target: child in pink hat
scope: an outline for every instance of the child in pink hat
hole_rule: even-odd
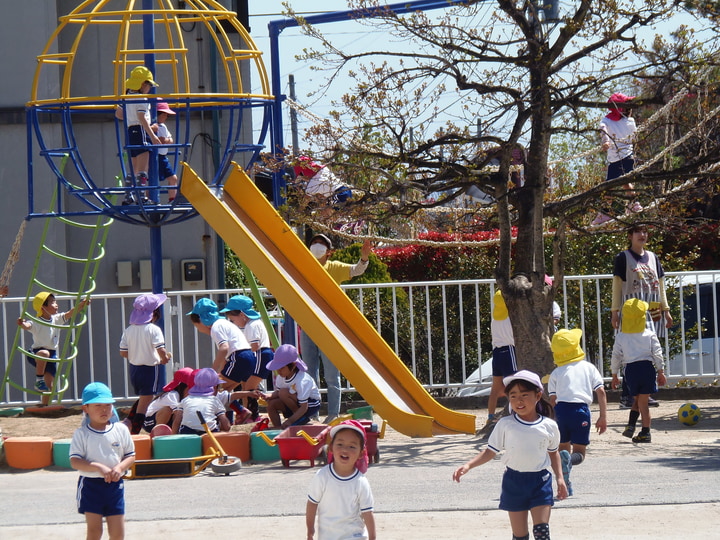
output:
[[[317,538],[351,538],[374,539],[376,534],[373,510],[374,501],[369,483],[364,474],[367,469],[366,433],[362,425],[354,420],[346,420],[332,428],[329,435],[328,464],[317,472],[310,484],[306,509],[307,539],[313,539],[316,534],[315,523],[317,517]]]
[[[180,401],[186,397],[189,391],[194,386],[194,370],[188,367],[184,367],[174,372],[173,380],[164,386],[161,393],[152,400],[148,407],[145,417],[143,428],[152,435],[155,427],[160,426],[166,426],[167,429],[171,428],[176,411],[179,409]]]
[[[155,323],[161,316],[161,307],[167,299],[166,295],[147,293],[139,296],[135,299],[129,321],[129,325],[125,330],[121,338],[119,347],[121,356],[129,361],[130,377],[134,390],[139,397],[138,402],[131,420],[132,424],[131,431],[134,435],[139,433],[143,427],[148,406],[156,395],[160,393],[165,383],[165,365],[171,360],[172,354],[166,350],[163,332]]]

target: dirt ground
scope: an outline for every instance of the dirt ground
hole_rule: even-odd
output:
[[[716,399],[693,400],[700,408],[703,414],[701,421],[696,426],[688,427],[681,425],[677,419],[677,410],[686,401],[672,400],[660,400],[659,408],[651,408],[653,441],[652,446],[653,450],[675,451],[683,445],[691,444],[696,445],[717,444],[720,437],[720,400]],[[79,407],[73,407],[51,415],[42,415],[27,412],[17,417],[0,417],[0,429],[3,437],[20,436],[43,436],[59,439],[71,438],[74,431],[80,424],[81,414]],[[608,432],[601,436],[593,432],[591,439],[591,451],[601,451],[605,454],[624,451],[617,444],[628,418],[628,410],[620,409],[617,403],[608,403]],[[411,439],[387,426],[383,444],[403,444]],[[476,416],[476,426],[479,431],[485,425],[486,409],[475,409],[462,411]],[[234,426],[233,430],[249,431],[252,426]],[[597,418],[598,407],[595,403],[591,408],[593,412],[593,420]],[[375,414],[375,422],[381,422],[380,418]],[[478,437],[482,439],[481,433]]]

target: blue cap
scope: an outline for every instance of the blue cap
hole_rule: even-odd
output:
[[[102,404],[113,404],[115,401],[110,390],[104,383],[98,382],[91,382],[83,389],[82,396],[82,405],[97,403]]]
[[[250,320],[260,319],[260,314],[256,311],[252,309],[253,301],[249,297],[242,295],[235,295],[229,299],[224,309],[220,310],[220,313],[225,313],[231,311],[239,311],[245,314]]]
[[[210,326],[220,318],[218,307],[214,301],[208,298],[202,298],[196,302],[196,303],[191,311],[186,314],[188,315],[195,314],[199,316],[202,323],[207,326]]]

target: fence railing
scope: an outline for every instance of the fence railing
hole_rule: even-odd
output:
[[[490,307],[495,288],[494,279],[371,284],[344,286],[345,290],[422,384],[439,395],[449,395],[468,385],[466,379],[483,362],[491,357]],[[666,285],[675,325],[662,340],[666,359],[669,385],[687,379],[707,381],[720,377],[720,358],[718,296],[720,271],[667,273]],[[83,386],[91,380],[101,380],[108,384],[119,399],[134,399],[126,362],[119,354],[119,341],[128,319],[136,293],[125,294],[94,295],[88,310],[88,325],[81,335],[78,357],[71,372],[68,391],[63,396],[63,403],[77,403]],[[583,347],[587,356],[607,377],[614,336],[610,323],[611,275],[566,276],[555,299],[563,312],[558,326],[583,329]],[[169,291],[163,323],[167,347],[173,354],[173,362],[168,367],[169,380],[173,370],[186,366],[194,368],[210,366],[215,353],[209,337],[197,333],[186,314],[198,298],[209,296],[221,305],[237,290],[207,290],[203,291]],[[0,301],[3,373],[7,372],[17,320],[21,313],[23,298],[7,298]],[[9,378],[31,388],[34,372],[27,362],[14,355]],[[38,402],[38,395],[24,393],[6,384],[1,403],[14,405]],[[266,303],[278,331],[282,334],[283,320],[273,298],[267,295]],[[30,347],[31,335],[26,331],[19,343],[24,348]],[[61,311],[70,309],[70,299],[58,297]]]

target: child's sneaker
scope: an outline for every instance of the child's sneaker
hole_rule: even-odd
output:
[[[623,436],[628,438],[632,438],[634,434],[635,430],[635,426],[629,425],[627,425],[622,433]]]
[[[648,432],[641,432],[640,434],[632,438],[632,442],[637,443],[651,443],[651,434]]]
[[[631,396],[621,396],[621,397],[619,401],[619,408],[622,409],[628,409],[632,408],[634,402],[634,398]]]
[[[37,391],[44,392],[49,392],[49,389],[46,384],[44,380],[45,379],[39,378],[41,379],[36,379],[34,386],[34,387]]]

